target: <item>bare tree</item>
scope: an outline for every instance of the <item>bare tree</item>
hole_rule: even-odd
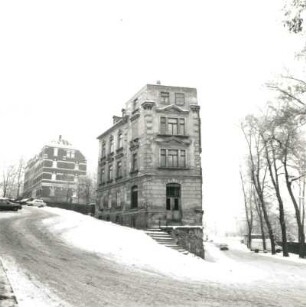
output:
[[[96,181],[95,174],[89,174],[91,175],[81,176],[78,179],[77,190],[77,194],[78,202],[83,201],[81,202],[90,203],[95,202],[96,194]]]
[[[293,188],[294,184],[300,182],[301,178],[305,177],[305,167],[301,168],[301,164],[305,163],[305,138],[303,134],[303,128],[306,122],[306,105],[304,101],[306,90],[306,83],[302,80],[292,77],[282,77],[286,82],[279,85],[274,83],[272,87],[269,87],[277,91],[279,104],[278,108],[274,108],[273,119],[272,123],[276,130],[273,136],[273,141],[277,142],[278,148],[279,160],[280,160],[283,168],[286,186],[295,211],[296,221],[298,229],[298,234],[300,246],[299,255],[300,258],[305,258],[306,254],[305,247],[304,218],[304,207],[300,206]]]
[[[244,199],[244,203],[246,219],[248,231],[248,237],[247,246],[250,247],[251,245],[252,234],[253,228],[253,196],[252,185],[250,185],[250,187],[247,191],[246,186],[246,184],[242,174],[242,172],[240,169],[240,175],[242,188]]]
[[[266,178],[267,172],[267,167],[263,157],[264,147],[262,146],[261,139],[257,124],[257,119],[253,116],[248,116],[245,121],[241,126],[241,128],[248,146],[249,158],[249,166],[251,178],[253,184],[257,195],[258,201],[262,210],[263,216],[268,229],[269,238],[271,243],[271,253],[274,254],[276,253],[274,235],[268,213],[268,210],[265,197]]]

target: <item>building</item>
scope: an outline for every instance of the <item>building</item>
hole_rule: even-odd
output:
[[[158,84],[149,84],[144,87],[126,103],[121,116],[113,116],[113,126],[98,137],[99,143],[99,155],[96,214],[99,218],[115,222],[120,224],[142,229],[163,226],[202,225],[202,184],[201,161],[201,123],[196,88],[166,86]]]
[[[78,185],[79,177],[86,175],[86,160],[83,154],[77,149],[73,147],[70,143],[59,136],[59,139],[44,146],[38,155],[28,161],[25,171],[24,187],[23,196],[26,197],[40,198],[48,202],[55,203],[64,202],[75,203],[84,201],[78,197]]]

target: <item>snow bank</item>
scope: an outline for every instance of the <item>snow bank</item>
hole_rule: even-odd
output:
[[[199,281],[234,282],[250,282],[256,279],[265,277],[265,273],[257,269],[243,269],[243,264],[229,260],[227,256],[222,256],[216,247],[208,246],[208,251],[216,257],[217,262],[208,262],[198,257],[190,255],[184,255],[176,251],[161,245],[146,235],[144,231],[134,229],[114,224],[110,222],[103,221],[71,211],[55,208],[43,208],[56,215],[41,222],[52,232],[66,241],[67,243],[79,248],[102,255],[109,259],[125,265],[151,272],[168,275],[179,279]]]

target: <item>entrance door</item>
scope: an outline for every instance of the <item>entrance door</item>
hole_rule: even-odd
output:
[[[181,219],[181,189],[180,184],[175,183],[171,183],[166,185],[166,202],[167,220],[170,221],[180,221]]]

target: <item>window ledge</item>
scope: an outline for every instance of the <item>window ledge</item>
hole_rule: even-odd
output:
[[[174,137],[185,138],[189,138],[189,135],[183,134],[185,135],[179,134],[172,134],[158,133],[157,136],[162,137]]]

